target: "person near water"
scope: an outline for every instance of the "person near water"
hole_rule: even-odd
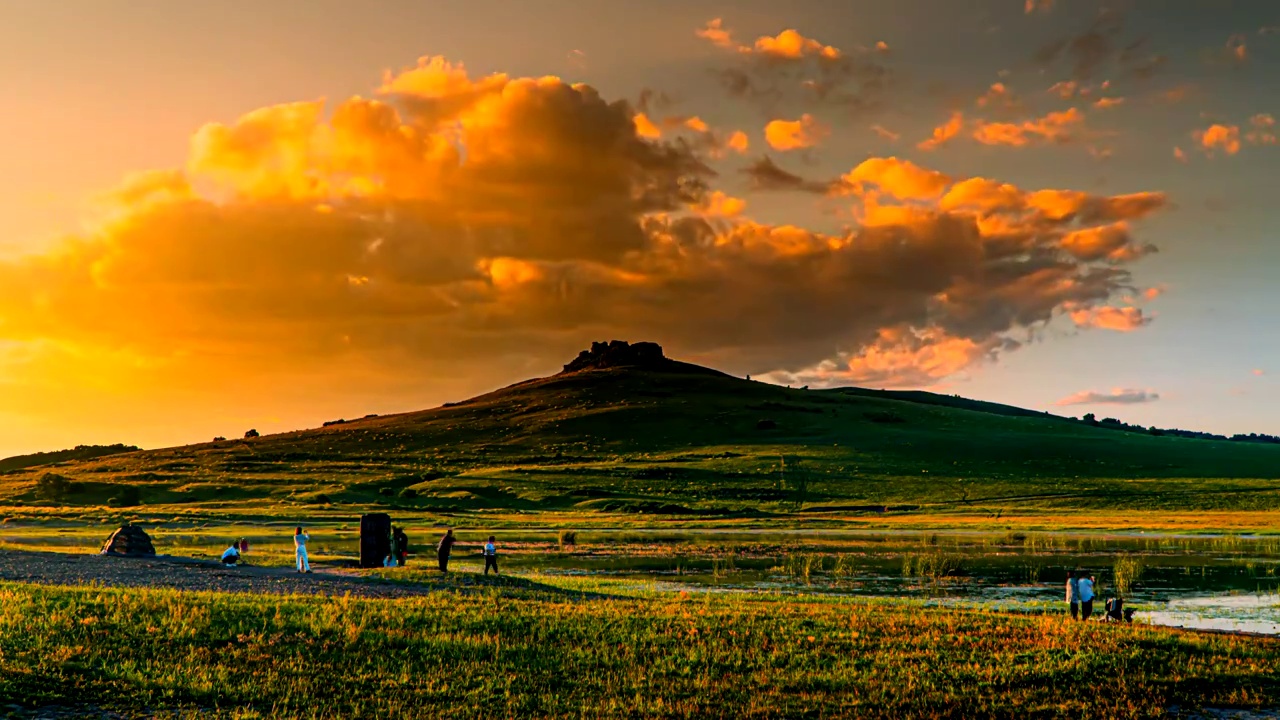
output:
[[[396,528],[393,534],[395,541],[395,546],[398,552],[397,559],[399,566],[405,566],[407,560],[408,538],[402,527]]]
[[[301,573],[311,573],[306,545],[309,538],[309,534],[305,533],[302,527],[298,526],[295,530],[294,540],[295,540],[297,571]]]
[[[1087,621],[1091,616],[1093,611],[1094,589],[1094,578],[1091,576],[1082,577],[1078,580],[1080,604],[1081,608],[1081,620]]]
[[[497,562],[496,553],[495,536],[491,535],[488,538],[483,551],[485,562],[484,574],[488,575],[491,566],[495,574],[500,574]]]
[[[389,541],[389,554],[384,560],[384,567],[397,567],[398,563],[399,551],[398,544],[399,538],[398,529],[393,526]]]
[[[238,564],[241,558],[241,554],[239,548],[240,544],[238,540],[225,550],[222,554],[220,560],[225,566],[233,566]]]
[[[452,547],[457,542],[452,529],[448,529],[437,545],[437,552],[439,568],[442,573],[446,573]]]
[[[1124,606],[1123,599],[1119,597],[1113,597],[1105,601],[1105,621],[1110,622],[1121,622],[1125,621]]]
[[[1079,579],[1077,578],[1074,570],[1069,570],[1067,574],[1066,589],[1066,600],[1069,605],[1070,614],[1073,620],[1077,620],[1079,616]]]

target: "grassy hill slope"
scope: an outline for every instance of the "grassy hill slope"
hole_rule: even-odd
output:
[[[107,503],[188,504],[222,507],[260,503],[383,504],[437,511],[514,511],[631,512],[661,515],[873,511],[883,506],[929,510],[1015,507],[1262,510],[1280,508],[1280,446],[1141,435],[1097,428],[1017,408],[926,394],[919,396],[854,389],[800,390],[747,381],[678,362],[655,369],[622,368],[590,369],[524,382],[468,401],[421,412],[371,418],[278,435],[116,455],[53,468],[64,480],[53,497],[43,468],[0,477],[0,502],[94,505]]]

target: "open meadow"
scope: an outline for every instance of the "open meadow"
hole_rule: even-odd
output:
[[[0,485],[0,702],[16,713],[71,712],[244,717],[794,717],[1151,716],[1197,708],[1280,709],[1280,445],[1156,435],[945,396],[780,388],[673,362],[659,369],[610,368],[557,375],[421,413],[335,422],[321,429],[150,451],[81,449],[83,456],[9,460]],[[409,566],[359,571],[359,517],[386,511],[411,537]],[[1137,613],[1135,624],[1069,621],[1062,595],[1068,569],[1095,575],[1099,599],[1121,596]],[[145,528],[161,557],[155,560],[92,558],[111,531],[127,522]],[[293,574],[292,529],[306,525],[315,575]],[[460,538],[449,576],[434,570],[434,543],[446,527]],[[214,561],[228,543],[248,539],[247,567],[223,569]],[[503,576],[480,575],[479,545],[495,535]]]

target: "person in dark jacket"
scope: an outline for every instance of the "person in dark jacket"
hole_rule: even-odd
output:
[[[442,573],[447,573],[448,562],[452,547],[457,542],[452,529],[448,529],[437,545],[437,552],[439,568]]]
[[[394,531],[395,544],[398,554],[397,558],[398,564],[402,567],[406,564],[407,558],[407,552],[409,544],[408,537],[401,526]]]
[[[499,574],[496,552],[495,536],[491,535],[484,546],[483,552],[485,563],[484,574],[488,576],[491,567],[495,574]]]

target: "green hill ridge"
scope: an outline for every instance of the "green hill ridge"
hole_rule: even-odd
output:
[[[1013,507],[1139,509],[1273,509],[1280,506],[1280,446],[1122,432],[1044,413],[950,396],[847,388],[797,389],[751,381],[667,358],[652,343],[615,343],[598,343],[553,376],[529,380],[471,399],[423,411],[345,421],[310,430],[107,456],[57,467],[56,489],[40,467],[0,477],[0,503],[87,505],[107,503],[182,504],[228,507],[269,502],[317,505],[383,505],[439,512],[599,512],[675,516],[752,516],[796,513],[979,510]]]

